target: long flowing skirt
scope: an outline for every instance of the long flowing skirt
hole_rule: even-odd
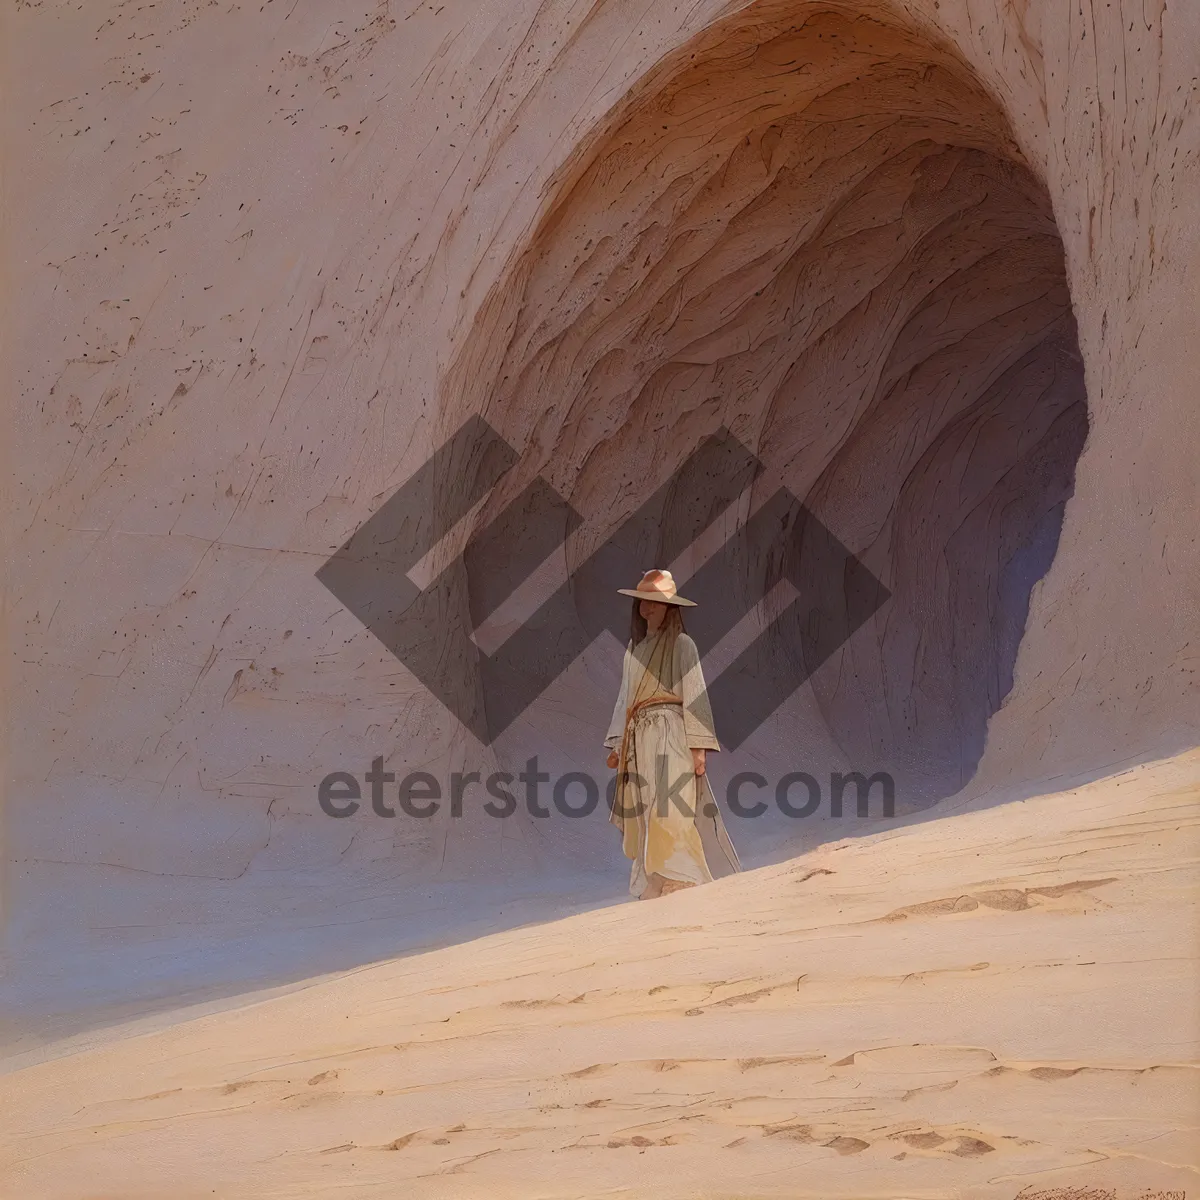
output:
[[[616,804],[622,806],[624,817],[613,817],[623,828],[624,853],[632,859],[630,892],[638,896],[647,888],[651,876],[698,884],[741,870],[707,777],[695,775],[691,753],[685,739],[683,715],[678,704],[654,704],[637,711],[632,718],[626,762],[627,785],[617,791]]]

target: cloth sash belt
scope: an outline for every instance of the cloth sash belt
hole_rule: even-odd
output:
[[[619,754],[618,773],[618,781],[622,780],[626,773],[630,735],[634,720],[639,713],[650,706],[669,704],[682,706],[682,698],[672,693],[657,693],[636,702],[627,709],[625,722]]]

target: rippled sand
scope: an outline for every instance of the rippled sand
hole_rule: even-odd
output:
[[[1073,791],[933,820],[822,848],[804,857],[652,903],[622,905],[317,980],[305,989],[30,1067],[1,1079],[5,1195],[16,1197],[582,1197],[1058,1197],[1200,1194],[1197,1157],[1200,1112],[1197,881],[1200,754],[1192,753]]]

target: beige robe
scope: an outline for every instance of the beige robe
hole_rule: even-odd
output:
[[[604,745],[621,754],[611,819],[621,830],[624,853],[632,860],[630,892],[639,896],[653,876],[700,884],[741,869],[706,775],[695,776],[690,749],[719,750],[697,648],[687,633],[659,632],[626,649],[621,685]]]

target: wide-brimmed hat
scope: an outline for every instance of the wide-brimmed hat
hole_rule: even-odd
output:
[[[680,606],[696,606],[695,602],[678,595],[673,577],[668,570],[652,569],[644,574],[636,589],[617,589],[618,593],[640,599]]]

